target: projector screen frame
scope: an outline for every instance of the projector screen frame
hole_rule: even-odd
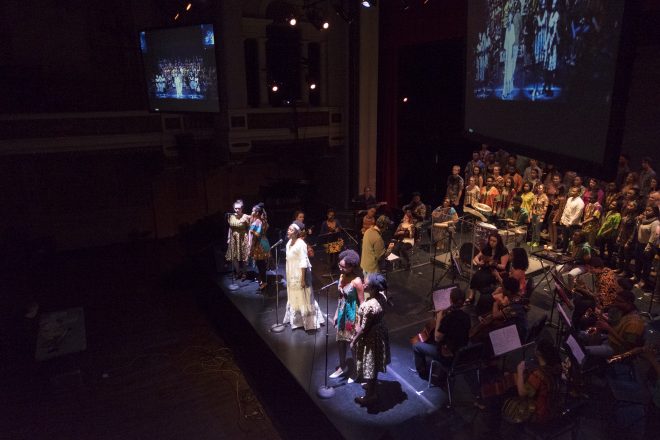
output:
[[[606,180],[612,180],[616,177],[617,162],[621,151],[625,125],[626,110],[632,72],[631,67],[634,61],[636,49],[635,28],[641,8],[639,0],[627,0],[624,4],[621,19],[621,27],[619,39],[617,56],[613,71],[614,75],[607,128],[603,153],[603,163],[599,163],[550,151],[525,144],[472,131],[467,125],[466,114],[468,105],[475,105],[468,103],[469,89],[469,81],[465,81],[465,95],[463,109],[464,130],[462,135],[468,140],[500,147],[507,151],[541,160],[555,165],[563,169],[574,171],[591,176],[598,176]],[[466,75],[470,70],[467,65],[470,61],[470,43],[466,47],[466,63],[465,67]]]
[[[154,26],[137,29],[137,49],[139,53],[140,65],[147,105],[149,113],[156,114],[214,114],[218,115],[222,113],[222,109],[220,105],[221,99],[221,94],[219,76],[220,68],[219,70],[218,61],[221,55],[218,51],[217,36],[217,23],[213,20],[205,20],[173,26]],[[149,85],[146,74],[147,71],[145,63],[145,57],[142,51],[140,37],[143,32],[148,32],[196,27],[203,25],[213,25],[214,43],[213,48],[215,61],[217,94],[218,102],[218,109],[213,111],[205,110],[193,110],[187,109],[179,110],[175,109],[159,110],[152,109],[152,101],[150,97]]]

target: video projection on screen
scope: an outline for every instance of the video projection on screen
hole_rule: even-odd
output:
[[[599,165],[604,163],[613,92],[621,35],[624,1],[588,0],[471,0],[468,4],[468,30],[466,78],[466,131],[525,146],[533,150],[559,154]]]
[[[219,112],[214,30],[212,23],[193,26],[140,32],[140,47],[143,59],[148,92],[150,110],[158,112]]]

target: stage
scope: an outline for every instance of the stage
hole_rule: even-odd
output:
[[[325,369],[325,325],[315,332],[287,327],[280,333],[271,333],[270,328],[276,321],[275,273],[270,271],[268,296],[258,293],[258,283],[248,280],[238,283],[239,289],[231,291],[228,286],[234,281],[224,273],[215,275],[214,280],[225,296],[293,377],[299,386],[319,408],[344,438],[376,439],[381,438],[409,438],[413,433],[425,436],[437,435],[439,429],[457,431],[468,429],[478,415],[474,402],[476,378],[472,376],[459,376],[452,387],[454,403],[452,410],[446,408],[448,400],[446,391],[437,386],[430,386],[415,373],[410,337],[418,332],[432,316],[428,294],[431,290],[433,267],[428,253],[421,251],[414,261],[423,264],[410,270],[395,270],[387,274],[391,306],[387,308],[385,320],[389,330],[392,358],[386,374],[379,375],[379,403],[369,409],[358,406],[353,399],[364,393],[359,382],[350,383],[344,378],[328,380],[328,385],[335,389],[335,396],[326,400],[317,397],[317,390],[324,382],[324,378],[333,371],[338,362],[334,328],[330,328],[328,370]],[[327,289],[329,296],[317,292],[316,298],[325,317],[334,315],[337,302],[336,286]],[[323,275],[327,268],[317,257],[312,260],[315,291],[335,279]],[[283,261],[277,273],[280,284],[278,316],[280,323],[285,312],[286,298]],[[542,315],[543,311],[534,305],[529,315],[531,321]],[[436,266],[436,281],[445,271],[444,267]],[[547,301],[541,301],[541,305],[548,308],[552,300],[550,296]],[[451,284],[447,277],[443,285]],[[464,287],[464,281],[457,281]]]
[[[439,285],[444,286],[451,284],[451,277],[447,270],[448,255],[428,254],[428,246],[418,248],[411,270],[394,270],[388,273],[390,307],[385,308],[385,320],[389,331],[392,359],[386,374],[379,375],[379,402],[369,409],[358,406],[353,399],[364,393],[359,382],[350,383],[344,378],[328,379],[328,385],[334,388],[335,396],[326,400],[317,397],[317,390],[339,362],[334,329],[330,328],[327,371],[325,367],[325,325],[317,331],[293,330],[287,325],[282,333],[271,333],[270,327],[283,318],[286,302],[283,260],[277,271],[279,286],[279,306],[276,320],[275,272],[271,270],[266,295],[260,293],[256,282],[249,280],[238,282],[238,290],[230,290],[231,276],[207,265],[217,289],[211,294],[222,295],[223,309],[216,313],[217,320],[232,316],[233,326],[244,326],[237,331],[242,339],[249,332],[263,344],[264,349],[251,346],[249,350],[269,350],[253,356],[256,363],[265,362],[266,355],[274,355],[286,371],[275,374],[283,380],[290,375],[297,388],[307,396],[300,402],[287,400],[288,410],[298,412],[297,405],[313,404],[336,430],[334,434],[321,435],[314,431],[316,421],[309,420],[309,431],[300,432],[300,439],[312,435],[324,438],[342,437],[352,439],[405,438],[414,436],[435,437],[442,431],[444,438],[471,438],[485,429],[487,416],[474,405],[478,388],[474,375],[458,376],[452,388],[454,403],[451,409],[446,408],[448,401],[446,390],[438,386],[427,387],[427,382],[420,379],[414,369],[413,356],[409,338],[418,332],[431,317],[429,296],[435,279],[436,288],[441,277],[447,274]],[[545,314],[549,316],[553,298],[543,278],[540,262],[531,257],[528,276],[536,282],[527,319],[530,326]],[[312,259],[316,298],[327,322],[327,315],[334,316],[337,294],[336,285],[319,294],[318,289],[336,279],[324,276],[328,271],[322,254]],[[586,438],[601,438],[600,428],[585,428]],[[555,329],[549,326],[543,330],[551,338],[555,337]],[[456,281],[463,290],[467,285],[467,279],[459,277]],[[507,359],[507,365],[513,368],[517,360]],[[262,366],[248,365],[259,373]],[[278,396],[276,405],[288,396]],[[554,312],[554,322],[559,319]]]

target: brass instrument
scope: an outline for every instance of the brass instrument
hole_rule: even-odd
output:
[[[657,355],[658,347],[656,346],[646,346],[644,347],[636,347],[623,353],[609,357],[606,361],[608,365],[609,364],[617,363],[627,359],[632,358],[646,351],[650,351]]]
[[[601,320],[607,321],[608,318],[606,314],[597,309],[590,308],[583,314],[582,319],[587,319],[594,318]],[[594,326],[587,328],[586,333],[592,335],[597,333],[597,328]]]

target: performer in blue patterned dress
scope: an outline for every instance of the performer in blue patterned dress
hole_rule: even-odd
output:
[[[259,290],[263,291],[267,286],[267,276],[266,274],[268,261],[270,254],[270,246],[266,234],[268,227],[267,216],[262,202],[253,207],[250,227],[249,229],[251,242],[250,247],[251,250],[250,255],[254,261],[258,270]]]
[[[337,330],[336,338],[339,352],[339,364],[329,378],[336,378],[348,374],[348,365],[346,361],[346,355],[347,349],[356,332],[356,315],[358,307],[364,300],[364,290],[362,280],[355,272],[359,265],[360,260],[358,254],[352,250],[347,250],[340,253],[339,258],[339,267],[341,274],[339,281],[338,290],[339,295],[337,309],[333,320],[334,325]]]

